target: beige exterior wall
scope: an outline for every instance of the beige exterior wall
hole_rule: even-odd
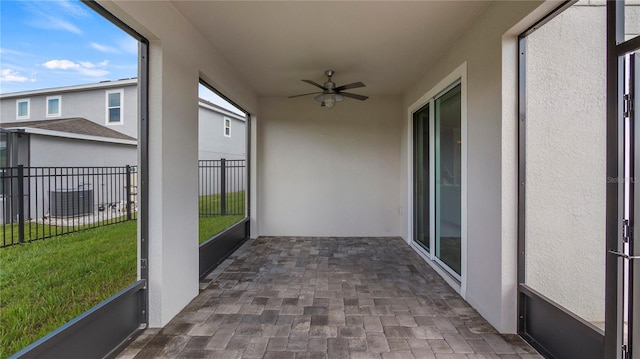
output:
[[[184,18],[169,2],[155,2],[150,7],[148,2],[133,1],[100,1],[101,5],[142,34],[150,41],[149,68],[149,211],[149,311],[151,327],[163,327],[198,294],[198,166],[198,112],[197,108],[199,79],[204,80],[247,111],[256,113],[257,105],[256,97],[230,65]]]
[[[400,180],[400,133],[402,124],[400,97],[371,97],[364,102],[347,99],[330,110],[321,107],[311,96],[293,99],[279,98],[260,98],[261,115],[258,136],[258,177],[261,181],[258,188],[260,235],[315,236],[399,236],[401,224],[400,190],[404,184]]]
[[[516,218],[511,211],[509,216],[503,216],[503,204],[508,205],[517,200],[516,188],[510,185],[506,188],[510,193],[503,192],[503,170],[509,173],[505,178],[513,179],[513,162],[503,168],[503,137],[510,139],[515,133],[504,134],[502,130],[513,131],[512,126],[503,129],[503,123],[517,121],[517,117],[503,117],[502,97],[503,93],[503,47],[504,35],[538,7],[541,2],[493,2],[441,57],[437,64],[425,70],[425,75],[404,94],[403,103],[405,110],[402,144],[403,150],[403,183],[411,183],[411,129],[409,107],[465,62],[467,66],[467,199],[466,217],[467,223],[466,264],[467,272],[460,289],[466,300],[484,317],[501,332],[514,333],[517,325],[516,290],[517,255],[516,250],[516,238],[512,231],[503,232],[503,223],[515,228]],[[411,200],[411,184],[403,188],[404,207],[409,215],[404,220],[407,225],[402,229],[409,241],[412,235]],[[535,18],[528,18],[525,22],[532,24]],[[517,33],[508,35],[514,40]],[[539,18],[546,13],[535,14]],[[513,52],[508,58],[517,55]],[[514,210],[511,205],[507,210]],[[513,156],[512,151],[506,154]]]
[[[526,284],[584,319],[596,322],[604,322],[606,169],[605,164],[606,110],[605,6],[580,3],[568,9],[527,38],[527,86],[526,237]]]

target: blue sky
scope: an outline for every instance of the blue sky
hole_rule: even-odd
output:
[[[28,1],[18,0],[0,0],[0,93],[5,93],[63,86],[95,83],[100,81],[136,77],[137,73],[138,44],[136,40],[78,1],[65,0]]]
[[[138,42],[116,26],[77,0],[47,0],[41,1],[19,0],[0,0],[0,94],[48,88],[95,83],[102,81],[137,77]],[[212,102],[237,113],[243,113],[204,87],[200,86],[200,96]]]

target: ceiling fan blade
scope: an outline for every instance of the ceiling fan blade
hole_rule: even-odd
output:
[[[360,100],[364,100],[368,99],[368,96],[366,96],[355,94],[343,92],[338,93],[343,96],[351,98]]]
[[[327,90],[324,86],[317,83],[311,80],[301,80],[304,82],[308,83],[317,87],[324,90]]]
[[[304,96],[316,94],[320,94],[323,92],[314,92],[310,93],[302,94],[290,96],[287,98],[292,98]]]
[[[349,84],[340,86],[335,88],[335,91],[341,91],[356,88],[364,87],[366,86],[364,83],[360,82],[357,82]]]

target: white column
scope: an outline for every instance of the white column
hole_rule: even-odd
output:
[[[250,201],[249,205],[251,210],[250,217],[250,237],[255,239],[259,236],[258,213],[258,185],[257,181],[258,167],[258,128],[259,124],[255,115],[251,114],[247,121],[250,123],[250,139],[251,141],[249,149],[250,153],[250,176],[249,181]]]
[[[182,61],[183,57],[158,43],[152,42],[150,48],[149,123],[149,314],[151,327],[163,327],[198,294],[198,142],[198,91],[198,72]]]

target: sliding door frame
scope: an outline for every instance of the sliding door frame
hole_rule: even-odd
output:
[[[409,243],[419,255],[464,298],[466,294],[467,260],[467,136],[467,64],[464,62],[408,108],[408,138],[409,168],[410,172],[408,178],[410,191],[408,200],[410,213],[408,217]],[[435,223],[436,219],[435,188],[435,142],[435,100],[457,86],[461,86],[460,92],[461,98],[461,196],[461,272],[459,276],[443,262],[435,256]],[[415,164],[414,151],[415,145],[414,130],[414,114],[428,105],[429,107],[429,175],[430,210],[429,217],[430,249],[428,252],[417,240],[415,230]]]

